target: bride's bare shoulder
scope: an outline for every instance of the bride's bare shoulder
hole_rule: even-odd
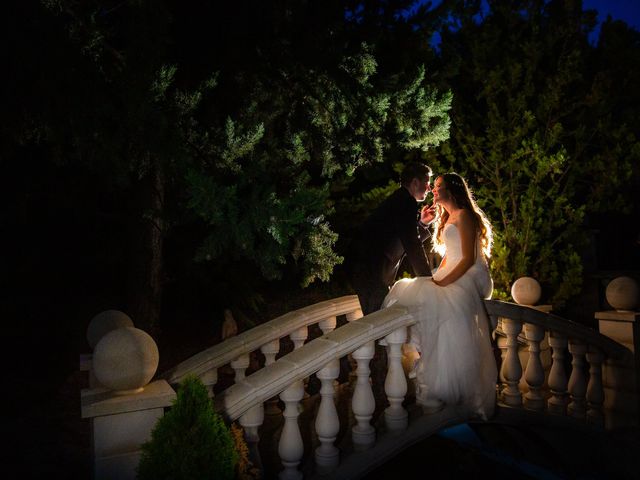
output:
[[[465,208],[461,208],[455,212],[455,214],[451,216],[448,223],[452,223],[459,228],[472,227],[474,222],[474,217],[471,211]]]
[[[465,208],[461,208],[458,213],[458,219],[465,221],[473,221],[474,216],[470,209]]]

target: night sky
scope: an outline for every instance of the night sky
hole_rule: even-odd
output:
[[[640,0],[583,0],[583,9],[593,9],[598,11],[598,18],[599,22],[605,21],[609,14],[613,20],[622,20],[639,31],[640,29]],[[598,27],[593,35],[597,38]]]
[[[583,5],[585,9],[594,9],[598,11],[599,15],[598,17],[600,21],[604,21],[609,14],[615,20],[622,20],[639,30],[640,26],[640,0],[583,0]]]
[[[628,24],[640,30],[640,0],[583,0],[583,9],[592,9],[598,11],[598,18],[599,22],[605,21],[609,14],[615,20],[623,20]],[[435,6],[441,2],[437,0],[430,2]]]

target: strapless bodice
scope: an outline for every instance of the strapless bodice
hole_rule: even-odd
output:
[[[446,264],[437,270],[433,277],[437,280],[444,277],[462,258],[462,250],[460,233],[456,225],[451,223],[445,225],[443,233],[444,242],[446,250]],[[479,239],[476,236],[475,255],[475,263],[479,266],[485,266],[486,264]]]

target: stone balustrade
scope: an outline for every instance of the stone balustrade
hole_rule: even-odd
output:
[[[232,421],[237,419],[243,425],[243,419],[255,406],[278,394],[289,410],[279,441],[282,468],[280,478],[359,478],[389,458],[396,450],[390,448],[389,437],[399,444],[402,437],[413,438],[417,435],[409,420],[409,415],[404,405],[407,392],[407,379],[401,360],[401,348],[406,339],[407,328],[415,321],[402,306],[394,306],[362,318],[316,339],[224,391],[217,399],[217,406]],[[625,346],[582,325],[531,307],[490,300],[486,302],[488,314],[501,326],[506,339],[505,352],[500,371],[498,403],[503,408],[520,408],[545,414],[560,415],[601,428],[606,426],[605,392],[602,379],[604,361],[625,362],[631,353]],[[338,424],[336,392],[332,382],[337,376],[335,360],[350,354],[356,363],[355,380],[351,402],[353,423],[350,427],[350,455],[360,458],[359,462],[348,458],[335,444],[337,432],[344,427]],[[322,380],[321,399],[315,420],[316,448],[313,460],[303,450],[301,428],[297,421],[301,408],[300,384],[315,372]],[[383,340],[387,346],[389,363],[384,391],[388,402],[383,418],[384,440],[371,422],[376,403],[371,385],[369,364],[374,354],[374,342]],[[423,420],[423,428],[432,433],[448,422],[462,422],[466,420],[459,410],[455,413],[445,409],[444,413],[423,416],[432,418],[431,422]],[[540,344],[546,338],[551,352],[551,367],[545,370],[540,355]],[[526,368],[522,367],[518,339],[522,334],[528,345]],[[303,464],[306,457],[316,464],[312,467]],[[400,438],[393,433],[404,432]]]
[[[285,314],[232,337],[197,354],[164,373],[162,377],[172,385],[178,384],[188,374],[198,375],[213,394],[213,389],[218,380],[218,368],[230,364],[235,372],[235,382],[242,380],[249,365],[249,356],[252,352],[260,351],[264,354],[266,366],[274,362],[280,350],[280,339],[288,336],[294,344],[294,350],[302,346],[308,338],[309,327],[316,325],[326,334],[336,327],[338,316],[345,316],[348,323],[363,316],[357,296],[349,295],[314,304]]]
[[[634,368],[634,355],[627,345],[575,322],[562,318],[538,308],[488,299],[485,303],[488,312],[495,322],[502,325],[502,332],[507,341],[499,342],[506,351],[503,355],[501,370],[498,401],[512,407],[523,405],[526,409],[583,419],[596,425],[611,428],[617,426],[614,411],[619,408],[613,400],[616,395],[613,391],[606,395],[602,374],[611,378],[623,368]],[[540,354],[542,341],[546,338],[551,351],[549,368],[545,370]],[[526,362],[522,362],[522,352],[518,339],[523,329],[528,346]],[[638,425],[638,412],[627,408],[625,422]],[[527,364],[523,377],[522,363]],[[609,397],[609,403],[605,405],[605,397]],[[597,317],[606,314],[596,313]],[[637,399],[637,390],[633,394]]]
[[[187,360],[161,377],[171,383],[176,384],[189,373],[198,374],[212,389],[217,380],[217,369],[228,364],[235,371],[235,383],[215,396],[215,406],[229,422],[237,421],[244,429],[251,451],[260,452],[260,433],[265,421],[265,407],[279,399],[284,411],[276,410],[283,422],[278,435],[265,438],[266,442],[277,443],[281,479],[320,478],[360,478],[412,443],[446,426],[467,421],[464,409],[446,407],[438,413],[424,414],[412,408],[402,351],[408,328],[415,320],[404,307],[396,305],[363,317],[356,296],[349,296],[320,303],[285,315],[227,340]],[[503,350],[497,387],[497,401],[500,408],[554,415],[600,428],[614,428],[611,412],[624,413],[627,424],[638,424],[637,410],[617,408],[622,396],[631,395],[637,404],[637,390],[627,388],[629,367],[637,377],[636,361],[631,348],[636,340],[612,339],[584,326],[532,307],[488,299],[485,304],[493,324],[501,326],[497,346]],[[386,409],[378,422],[373,421],[378,401],[373,392],[369,365],[374,355],[376,341],[387,347],[388,367],[384,388]],[[340,359],[349,357],[353,366],[348,402],[350,414],[346,420],[338,412]],[[314,409],[305,413],[305,384],[313,374],[321,384]],[[246,376],[250,353],[258,350],[265,354],[264,366]],[[294,350],[276,360],[282,336],[290,336]],[[308,328],[316,323],[322,331],[322,336],[308,341]],[[347,323],[336,329],[336,317],[346,315]],[[88,410],[82,412],[85,417],[98,417]],[[173,392],[164,388],[165,402]],[[86,408],[100,405],[94,398]],[[310,431],[313,436],[310,442],[306,436]]]

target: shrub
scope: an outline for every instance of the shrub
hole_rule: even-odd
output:
[[[214,409],[206,388],[199,378],[189,375],[181,384],[172,407],[158,422],[154,428],[150,440],[142,445],[142,454],[137,473],[140,480],[169,480],[234,479],[238,456],[231,433],[221,416]]]

